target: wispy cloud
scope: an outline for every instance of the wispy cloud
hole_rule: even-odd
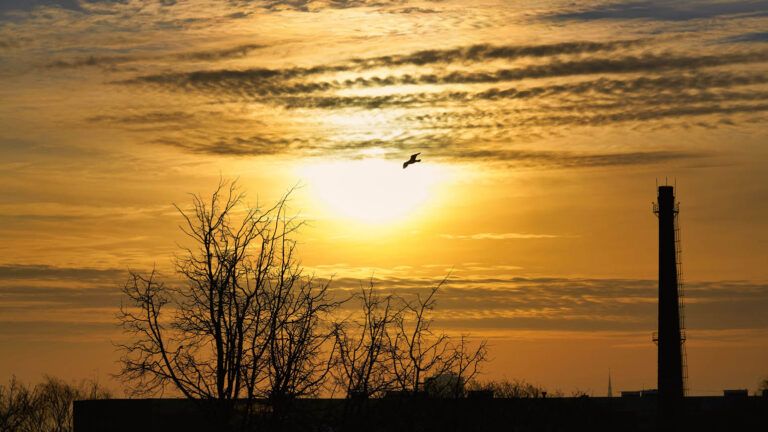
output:
[[[16,285],[0,284],[0,296],[4,299],[0,304],[0,309],[10,313],[23,313],[27,314],[54,309],[60,312],[71,309],[78,310],[86,308],[119,308],[122,294],[118,280],[104,286],[75,287],[63,285],[49,285],[37,286],[30,284]],[[86,279],[76,279],[79,283],[90,282]]]
[[[1,320],[0,325],[0,340],[6,341],[43,342],[49,342],[56,341],[60,342],[79,343],[90,341],[96,341],[102,343],[112,337],[119,336],[117,327],[111,322],[83,320]]]
[[[469,240],[496,240],[519,239],[550,239],[562,237],[561,235],[549,234],[516,233],[512,232],[506,233],[486,233],[464,234],[441,234],[440,237],[448,239]]]
[[[656,325],[657,281],[649,279],[599,279],[593,278],[517,277],[464,278],[454,277],[443,289],[437,300],[440,324],[459,329],[598,331],[653,331]],[[768,328],[768,317],[763,316],[762,309],[768,305],[768,284],[739,281],[703,281],[686,283],[686,316],[689,330],[694,333],[706,330]],[[440,279],[374,278],[374,285],[382,290],[394,292],[407,297],[435,285]],[[359,289],[359,280],[339,278],[335,288]]]
[[[618,40],[605,42],[585,41],[578,41],[536,45],[502,45],[480,44],[448,49],[421,50],[408,54],[352,59],[349,64],[367,68],[412,65],[420,66],[445,63],[473,63],[494,60],[515,60],[528,57],[548,57],[562,55],[584,54],[615,51],[645,45],[648,41],[642,40]]]
[[[141,124],[168,123],[185,122],[194,119],[194,115],[184,112],[145,112],[147,113],[122,115],[101,115],[90,117],[86,120],[93,122],[113,123],[134,124]]]
[[[239,0],[244,3],[253,3],[272,11],[290,10],[304,12],[314,12],[321,11],[325,9],[344,9],[366,7],[378,7],[403,4],[404,0],[331,0],[325,1],[303,0],[256,0],[252,1],[246,0]]]
[[[187,61],[192,62],[211,62],[246,57],[250,52],[267,47],[262,44],[244,44],[225,48],[164,54],[104,55],[92,55],[81,57],[64,58],[55,60],[46,64],[46,68],[57,69],[70,69],[86,67],[113,67],[124,64],[156,60],[174,61],[181,62]]]
[[[228,48],[194,51],[177,54],[176,57],[182,59],[208,61],[213,61],[225,59],[238,58],[246,56],[252,51],[264,48],[267,46],[266,45],[260,44],[245,44]]]
[[[221,138],[212,140],[193,141],[185,139],[159,138],[153,142],[186,150],[196,153],[237,156],[260,156],[291,153],[291,151],[319,149],[317,145],[309,144],[301,140],[277,137],[273,138],[255,135],[248,137]]]
[[[124,271],[112,269],[77,268],[42,265],[5,264],[0,266],[0,281],[15,280],[28,280],[32,279],[41,280],[69,280],[102,281],[106,280],[111,281],[117,276],[124,277],[125,275]]]
[[[79,0],[5,0],[0,3],[0,13],[14,11],[29,11],[41,7],[58,7],[73,10],[82,10]]]
[[[650,20],[682,21],[733,16],[763,16],[768,14],[768,1],[762,0],[703,1],[689,0],[666,1],[662,0],[647,0],[641,1],[609,2],[575,8],[571,11],[554,13],[550,18],[580,20],[600,20],[604,19],[621,20],[641,19]]]
[[[768,42],[768,32],[751,32],[723,38],[722,42],[731,43],[741,43]]]
[[[507,149],[502,146],[479,146],[446,133],[442,135],[428,134],[411,134],[389,139],[352,140],[344,137],[327,138],[258,136],[223,138],[208,138],[200,140],[167,138],[157,139],[156,143],[175,147],[196,153],[237,156],[261,156],[281,154],[301,154],[305,157],[324,156],[335,153],[353,156],[364,150],[386,148],[391,151],[391,157],[400,157],[399,153],[415,146],[437,160],[462,161],[494,161],[522,167],[555,168],[580,168],[649,165],[678,160],[694,160],[709,157],[708,153],[687,151],[645,151],[612,153],[526,150]],[[563,117],[558,120],[561,124],[568,122],[585,122],[583,118],[574,116],[572,120]],[[595,122],[602,120],[590,119]]]

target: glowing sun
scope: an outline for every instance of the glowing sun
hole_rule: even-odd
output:
[[[401,162],[369,158],[370,159],[316,163],[306,165],[301,169],[301,173],[313,196],[325,207],[340,216],[362,222],[382,224],[404,219],[433,199],[436,187],[445,177],[445,172],[437,165],[427,163],[415,164],[403,170]]]

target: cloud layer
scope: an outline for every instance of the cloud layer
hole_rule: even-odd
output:
[[[332,154],[376,148],[398,153],[405,147],[429,150],[433,156],[445,158],[499,160],[507,163],[565,167],[652,164],[670,160],[702,157],[697,151],[628,150],[622,154],[577,154],[565,151],[558,155],[508,144],[511,140],[532,142],[567,128],[608,128],[627,123],[661,127],[694,124],[717,128],[732,122],[730,117],[765,113],[767,52],[763,49],[729,49],[724,51],[677,52],[652,39],[605,41],[575,41],[536,45],[499,45],[479,44],[382,56],[356,57],[337,62],[298,67],[191,70],[135,76],[115,84],[199,95],[219,101],[282,109],[286,120],[315,111],[318,116],[335,115],[352,116],[373,111],[381,112],[383,118],[398,112],[388,125],[412,131],[402,136],[372,139],[334,132],[308,135],[284,133],[278,138],[262,134],[209,136],[202,141],[190,137],[162,138],[155,141],[200,153],[221,155]],[[179,128],[187,128],[191,122],[180,123]]]
[[[656,280],[546,277],[490,276],[472,276],[471,271],[465,270],[451,277],[439,294],[437,318],[441,326],[447,329],[480,332],[510,332],[531,330],[589,332],[654,331],[656,323],[657,284]],[[0,270],[0,311],[14,322],[0,337],[34,336],[59,337],[88,331],[89,321],[81,319],[85,314],[100,318],[91,322],[99,332],[108,330],[109,318],[119,306],[121,299],[120,285],[127,276],[127,271],[53,267],[47,266],[3,266]],[[768,317],[763,313],[768,304],[768,284],[742,281],[699,281],[686,284],[686,314],[689,331],[693,333],[712,330],[735,329],[768,329]],[[409,298],[434,286],[441,280],[430,277],[406,277],[395,273],[363,280],[341,274],[334,277],[331,286],[333,294],[343,299],[369,282],[384,293],[392,293]],[[51,321],[41,321],[40,316],[47,316]]]
[[[193,153],[218,156],[357,157],[371,152],[398,159],[402,150],[427,149],[433,157],[463,162],[474,159],[512,165],[558,168],[696,163],[710,153],[686,146],[626,146],[622,148],[545,148],[548,141],[569,135],[585,137],[628,130],[750,129],[766,118],[768,52],[759,23],[766,7],[763,1],[664,2],[652,0],[564,5],[557,2],[523,13],[506,6],[468,5],[457,2],[367,1],[234,1],[224,4],[203,2],[196,8],[184,3],[129,0],[84,2],[43,1],[6,3],[5,7],[18,21],[8,23],[0,48],[21,59],[22,48],[38,57],[34,70],[67,80],[81,75],[102,83],[107,92],[136,95],[131,111],[114,106],[83,115],[84,127],[113,128],[135,134],[137,140]],[[45,49],[35,42],[47,28],[88,28],[77,36],[92,45]],[[565,23],[577,29],[555,37],[508,38],[509,42],[487,37],[484,29],[496,28],[499,35]],[[420,34],[456,33],[457,28],[474,37],[421,39]],[[321,31],[342,16],[359,18],[329,33]],[[617,31],[632,22],[646,21],[641,31]],[[252,20],[264,25],[263,35],[247,31]],[[700,29],[701,20],[717,19],[717,27]],[[237,36],[217,39],[208,36],[224,30]],[[124,39],[84,35],[109,35],[107,27]],[[393,36],[404,43],[381,43]]]

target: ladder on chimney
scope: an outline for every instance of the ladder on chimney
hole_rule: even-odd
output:
[[[687,352],[685,344],[686,338],[685,325],[684,302],[685,297],[683,276],[682,259],[682,253],[681,232],[679,222],[679,203],[676,203],[674,213],[674,227],[675,239],[677,283],[678,287],[678,303],[680,324],[681,338],[682,368],[683,378],[683,389],[684,395],[688,393],[688,379]]]

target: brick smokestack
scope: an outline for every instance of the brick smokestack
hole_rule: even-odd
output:
[[[684,393],[683,354],[681,324],[681,316],[677,246],[676,241],[676,228],[678,209],[672,186],[658,186],[658,201],[654,210],[658,217],[659,229],[659,246],[658,335],[658,391],[660,412],[663,417],[673,416],[680,407]]]

